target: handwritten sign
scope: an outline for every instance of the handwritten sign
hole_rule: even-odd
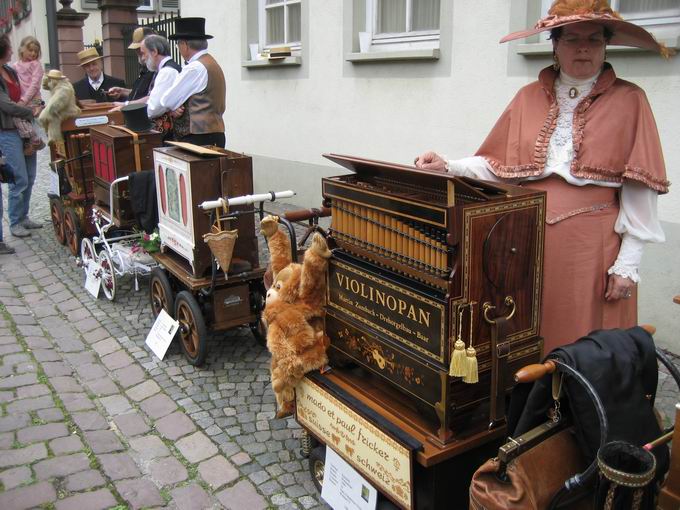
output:
[[[335,510],[375,510],[377,502],[377,490],[371,485],[354,469],[330,448],[326,448],[326,453],[324,471],[324,479],[320,496]]]
[[[145,344],[162,360],[166,353],[179,327],[179,322],[175,320],[162,308],[146,338]]]
[[[296,388],[296,409],[298,422],[322,440],[379,489],[383,493],[392,497],[394,501],[404,508],[409,509],[413,507],[411,477],[412,462],[410,450],[316,384],[305,378]]]

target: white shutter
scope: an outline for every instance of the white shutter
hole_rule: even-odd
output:
[[[158,11],[161,12],[180,11],[180,0],[158,0]]]

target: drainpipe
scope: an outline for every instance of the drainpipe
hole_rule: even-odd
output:
[[[46,6],[49,53],[49,69],[59,69],[60,65],[59,58],[59,52],[57,35],[56,14],[56,9],[55,0],[45,0]]]

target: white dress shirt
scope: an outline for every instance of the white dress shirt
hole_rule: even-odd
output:
[[[167,56],[161,60],[157,74],[152,88],[149,94],[147,102],[147,113],[149,118],[157,118],[169,110],[161,105],[161,99],[173,84],[179,73],[179,72],[170,66],[162,67],[173,57]]]
[[[203,55],[207,53],[207,50],[201,50],[191,57],[188,63],[176,77],[170,88],[165,92],[160,101],[161,107],[168,111],[173,111],[182,106],[189,97],[193,95],[201,92],[207,87],[208,79],[207,68],[197,60]]]
[[[101,73],[98,79],[99,80],[93,81],[88,75],[88,80],[91,87],[96,91],[99,89],[103,82],[104,77],[103,73]]]

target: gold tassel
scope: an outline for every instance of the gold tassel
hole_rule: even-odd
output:
[[[466,348],[466,373],[463,378],[463,382],[470,384],[479,382],[478,369],[478,363],[476,355],[476,350],[472,347]]]
[[[465,343],[461,339],[457,339],[455,343],[450,365],[449,376],[458,377],[463,377],[466,373],[466,362]]]

